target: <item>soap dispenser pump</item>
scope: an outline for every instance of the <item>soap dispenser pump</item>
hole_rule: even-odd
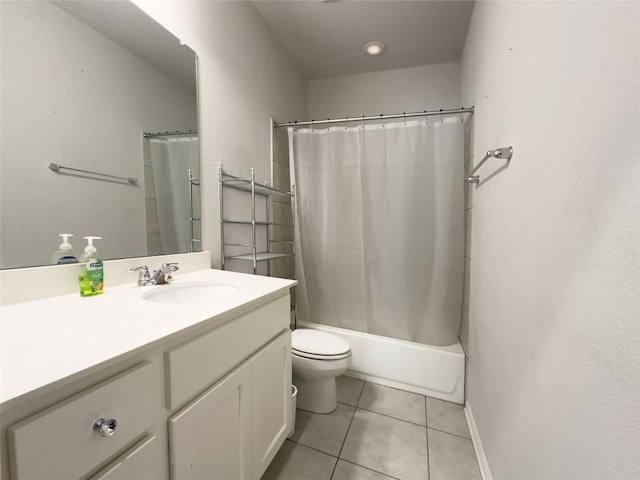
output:
[[[53,254],[52,259],[52,263],[57,264],[65,264],[78,263],[78,257],[76,253],[73,249],[71,245],[68,241],[68,237],[72,237],[74,234],[63,233],[58,235],[63,238],[63,242],[59,245],[59,249]]]
[[[93,246],[93,240],[100,239],[103,237],[91,236],[85,237],[88,243],[84,250],[84,254],[80,257],[81,269],[79,276],[80,296],[92,296],[102,294],[104,290],[104,283],[103,262],[99,257],[95,246]]]

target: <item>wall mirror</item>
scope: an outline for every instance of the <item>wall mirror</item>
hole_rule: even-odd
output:
[[[103,237],[95,243],[104,260],[200,250],[199,150],[197,136],[196,54],[129,1],[75,1],[0,1],[2,79],[0,183],[0,268],[13,268],[52,264],[52,256],[62,241],[58,234],[70,233],[74,250],[80,255],[86,244],[82,237],[92,235]],[[51,164],[66,168],[50,168]]]

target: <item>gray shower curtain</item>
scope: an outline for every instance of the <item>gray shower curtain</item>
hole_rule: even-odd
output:
[[[449,345],[456,341],[460,322],[464,268],[463,181],[463,126],[460,114],[433,119],[376,125],[289,130],[292,182],[296,190],[296,275],[301,283],[296,294],[299,319],[410,341],[435,345]]]

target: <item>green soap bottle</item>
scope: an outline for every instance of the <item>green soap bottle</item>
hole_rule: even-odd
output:
[[[102,238],[95,236],[83,237],[88,241],[88,245],[85,247],[84,252],[80,258],[81,268],[79,276],[80,295],[84,297],[98,295],[104,293],[104,281],[103,262],[99,257],[96,249],[93,245],[93,240]]]

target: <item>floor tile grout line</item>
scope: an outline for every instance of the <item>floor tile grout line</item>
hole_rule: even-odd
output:
[[[291,439],[286,440],[301,446],[312,450],[323,454],[331,457],[337,460],[340,458],[332,454],[326,452],[315,447],[310,446],[303,443],[298,442]]]
[[[472,439],[468,437],[436,428],[418,424],[380,413],[346,404],[340,404],[354,408],[346,433],[339,452],[337,456],[326,452],[317,448],[310,446],[295,440],[292,438],[286,439],[292,442],[331,456],[337,458],[344,460],[340,455],[346,441],[349,431],[357,410],[360,410],[376,414],[416,426],[424,428],[427,430],[432,430],[466,440],[472,441]]]
[[[450,432],[436,428],[431,427],[427,427],[428,429],[436,431],[442,433],[446,434],[462,439],[471,441],[473,440],[469,437],[465,437],[465,436]]]
[[[382,413],[364,408],[358,407],[355,409],[365,411],[376,414],[407,423],[417,426],[421,427],[428,428],[428,425],[424,424],[421,424],[404,419],[396,417],[393,416],[388,414]]]
[[[355,406],[350,420],[344,437],[339,451],[338,453],[338,457],[340,460],[340,456],[344,447],[344,445],[349,434],[350,429],[354,419],[356,411],[358,410],[357,404],[359,403],[360,399],[362,396],[366,382],[363,382],[363,385],[359,395]],[[335,467],[334,470],[335,472]],[[333,477],[333,472],[332,475]]]
[[[403,480],[399,478],[380,471],[361,465],[351,461],[340,458],[339,460],[344,461],[342,462],[348,463],[373,472],[378,473],[387,477],[394,480]]]
[[[407,393],[412,395],[416,395],[424,397],[434,398],[435,400],[435,397],[430,397],[421,393],[419,393],[403,389],[399,387],[395,387],[382,384],[371,381],[362,380],[363,382],[380,387],[393,390],[400,392]],[[354,378],[352,377],[347,377],[350,378]],[[442,400],[445,401],[447,400]],[[450,403],[452,402],[447,402]]]
[[[411,422],[388,415],[383,414],[359,407],[360,402],[364,393],[367,383],[372,383],[370,382],[364,381],[360,394],[355,406],[354,411],[339,453],[338,461],[342,460],[343,461],[357,466],[361,468],[381,474],[393,479],[398,480],[398,478],[376,470],[358,464],[345,459],[341,457],[342,451],[347,438],[356,413],[358,410],[365,411],[383,416],[421,427],[425,427],[425,437],[427,434],[427,429],[426,425],[422,425]],[[425,424],[426,422],[426,397],[422,395],[425,407]],[[331,478],[333,478],[338,463],[337,461],[332,473]],[[429,477],[429,471],[428,460],[427,463],[427,480]]]
[[[326,451],[320,449],[320,448],[309,445],[293,439],[293,437],[291,438],[287,438],[286,440],[296,444],[299,445],[309,448],[313,450],[324,454],[332,457],[338,459],[340,458],[339,455],[341,451],[342,447],[342,445],[337,455],[335,455]],[[345,433],[345,438],[348,433],[348,429],[347,428],[347,433]],[[343,439],[343,443],[344,445],[344,441]],[[354,410],[355,412],[355,407]]]
[[[355,407],[358,408],[359,403],[362,397],[367,383],[371,383],[364,380],[359,394],[356,403]]]
[[[363,382],[380,387],[387,389],[394,390],[399,392],[406,393],[411,395],[420,396],[426,399],[430,399],[434,400],[448,404],[460,406],[464,407],[464,405],[453,401],[447,400],[433,396],[402,389],[402,388],[385,385],[378,383],[363,380]],[[352,376],[347,378],[353,378]]]
[[[330,479],[332,479],[335,473],[336,468],[338,463],[340,459],[340,456],[344,447],[344,445],[348,436],[350,428],[354,418],[357,407],[353,407],[353,411],[348,425],[338,453],[338,459],[336,462],[332,471]]]
[[[331,475],[329,478],[329,480],[331,480],[333,477],[337,468],[337,465],[340,460],[339,457],[337,457],[332,470]]]
[[[365,408],[359,406],[359,399],[357,408],[367,411],[403,421],[416,425],[424,427],[428,427],[428,421],[427,410],[428,398],[434,398],[423,394],[412,392],[398,388],[394,387],[390,387],[385,385],[365,381],[365,384],[368,383],[375,386],[393,390],[400,392],[422,397],[424,403],[425,421],[425,425],[401,418],[388,414],[381,413],[376,411]],[[361,396],[364,391],[364,387]]]
[[[420,394],[414,394],[423,397],[425,404],[425,425],[421,424],[387,414],[365,408],[358,406],[364,392],[365,387],[367,383],[378,386],[382,386],[402,392],[406,391],[397,388],[384,386],[373,382],[363,381],[363,386],[356,402],[356,405],[352,405],[348,403],[338,401],[339,404],[374,413],[406,422],[415,425],[428,428],[460,437],[470,439],[470,437],[465,437],[465,436],[430,426],[428,418],[428,399],[432,398],[436,400],[440,400],[435,398]],[[441,401],[448,403],[454,403],[443,400],[442,399]],[[414,392],[406,392],[410,394]]]
[[[358,408],[357,406],[363,393],[366,382],[363,383],[360,393],[356,402],[356,406],[353,406],[353,412],[351,418],[347,427],[345,435],[338,453],[338,459],[335,464],[331,475],[330,479],[333,478],[338,462],[341,458],[342,451],[350,430],[356,412]]]
[[[391,415],[364,408],[355,405],[355,410],[361,410],[380,415],[390,418],[405,422],[416,426],[423,427],[444,433],[445,433],[461,438],[470,440],[472,438],[463,435],[451,432],[430,426],[429,427],[428,416],[427,398],[432,398],[422,395],[425,401],[425,414],[426,424],[422,424],[414,422]],[[348,404],[341,402],[337,402],[346,406],[354,407],[353,405]]]
[[[318,452],[327,455],[336,459],[330,478],[332,478],[334,474],[337,467],[337,461],[341,459],[340,456],[343,447],[349,432],[357,407],[339,402],[339,404],[344,405],[348,407],[353,408],[353,412],[343,440],[339,451],[337,456],[327,452],[300,442],[293,439],[294,438],[286,439],[298,445],[300,445]],[[313,412],[309,412],[305,410],[302,411],[314,414]]]

